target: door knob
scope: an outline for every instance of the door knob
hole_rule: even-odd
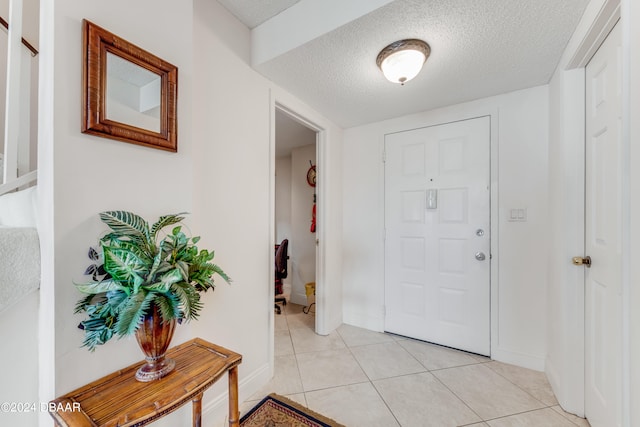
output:
[[[479,261],[482,261],[486,258],[484,253],[482,252],[478,252],[475,254],[475,258]]]
[[[587,257],[573,257],[572,262],[575,265],[583,265],[588,268],[592,267],[591,266],[591,260],[590,256],[585,256]]]

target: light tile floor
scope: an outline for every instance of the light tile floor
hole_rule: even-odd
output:
[[[590,426],[586,420],[564,412],[560,407],[543,373],[493,361],[487,358],[389,334],[377,333],[344,324],[329,336],[320,336],[314,333],[314,314],[303,314],[302,306],[289,303],[280,315],[275,314],[275,376],[265,387],[240,406],[243,413],[253,407],[265,395],[274,392],[285,396],[350,427],[432,426],[437,427],[457,426],[492,427],[561,427]]]

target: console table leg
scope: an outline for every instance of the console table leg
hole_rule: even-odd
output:
[[[199,393],[192,401],[192,423],[193,427],[201,427],[201,415],[202,401],[203,393]]]
[[[236,365],[228,371],[229,389],[229,427],[240,427],[239,418],[238,399],[239,401],[238,392],[238,369]]]

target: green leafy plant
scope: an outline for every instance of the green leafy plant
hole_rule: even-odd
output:
[[[167,227],[181,223],[184,213],[162,216],[152,225],[136,214],[125,211],[108,211],[100,214],[100,219],[110,228],[110,232],[99,240],[99,250],[90,248],[88,256],[94,262],[86,269],[85,274],[91,276],[91,282],[76,284],[76,288],[87,295],[78,301],[74,313],[87,313],[87,319],[82,321],[79,326],[85,333],[84,345],[93,351],[97,345],[103,345],[115,335],[123,337],[134,333],[154,304],[159,308],[163,320],[175,319],[179,322],[197,319],[199,312],[203,307],[199,294],[215,288],[214,275],[218,275],[229,284],[231,280],[221,268],[212,263],[215,252],[197,248],[199,237],[188,237],[179,225],[162,237],[159,233]]]

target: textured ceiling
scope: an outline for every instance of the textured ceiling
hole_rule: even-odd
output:
[[[161,78],[161,76],[151,71],[110,52],[107,52],[107,67],[109,77],[113,76],[134,86],[140,88],[152,82]],[[158,83],[158,94],[160,87]]]
[[[345,128],[548,83],[564,49],[589,0],[396,0],[365,15],[254,67],[259,72],[310,105],[336,123]],[[404,38],[421,38],[431,45],[431,55],[420,75],[403,87],[386,81],[374,62],[378,52],[389,43]],[[281,11],[278,7],[268,12],[267,3],[283,3],[241,0],[218,0],[232,10],[232,5],[245,12],[235,12],[237,17],[260,10],[263,15],[254,21],[245,21],[247,26]]]

